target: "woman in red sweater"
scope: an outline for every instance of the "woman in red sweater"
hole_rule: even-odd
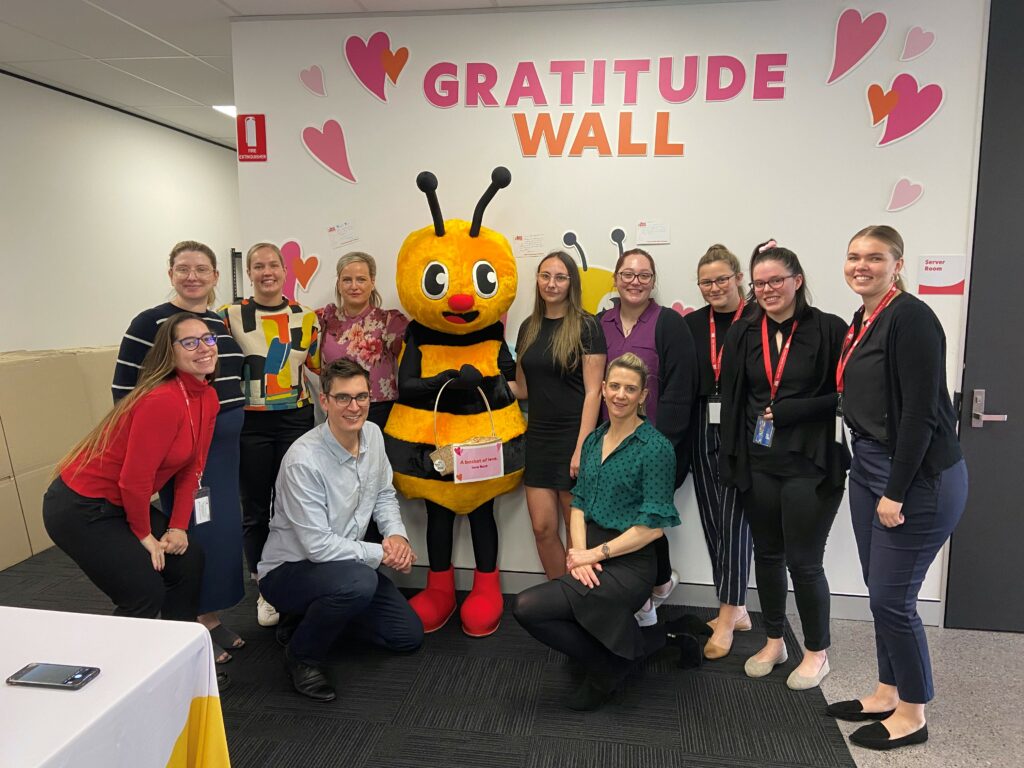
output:
[[[199,518],[209,514],[208,493],[203,495],[201,476],[220,404],[211,382],[217,367],[217,338],[195,314],[182,312],[164,322],[142,364],[137,385],[58,465],[58,473],[43,498],[43,518],[49,536],[116,605],[115,615],[188,621],[196,620],[203,561],[201,549],[189,547],[187,532],[194,507]],[[150,497],[173,478],[174,502],[169,518],[150,506]]]

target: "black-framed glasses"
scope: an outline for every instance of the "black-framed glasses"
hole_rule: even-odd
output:
[[[755,291],[763,291],[766,286],[776,290],[781,288],[787,279],[796,277],[795,273],[789,275],[772,277],[767,280],[756,280],[749,283],[750,287]]]
[[[188,351],[193,351],[197,349],[201,342],[208,347],[215,347],[217,344],[217,336],[211,332],[198,337],[186,337],[173,341],[178,344]]]
[[[650,284],[654,277],[654,273],[650,272],[635,272],[631,270],[618,271],[618,276],[623,282],[628,284],[636,280],[639,284],[644,285]]]
[[[702,289],[709,289],[713,285],[720,288],[725,288],[736,275],[736,272],[729,275],[725,275],[712,279],[701,279],[697,281],[697,285]]]
[[[346,393],[327,394],[327,397],[333,399],[336,404],[341,407],[346,407],[354,400],[360,406],[367,405],[370,401],[371,397],[368,392],[362,392],[354,396]]]

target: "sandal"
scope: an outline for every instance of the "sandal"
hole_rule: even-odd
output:
[[[215,664],[220,665],[229,663],[233,658],[231,654],[222,647],[214,640],[212,644],[214,656]]]
[[[235,650],[244,647],[245,641],[236,633],[229,629],[224,624],[220,624],[208,630],[214,643],[226,649]]]

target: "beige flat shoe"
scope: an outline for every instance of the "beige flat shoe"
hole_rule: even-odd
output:
[[[752,621],[748,613],[744,613],[743,617],[739,620],[738,620],[734,626],[734,631],[750,631],[752,628]],[[713,630],[717,627],[717,617],[707,622],[707,623]]]
[[[795,668],[787,680],[787,686],[793,690],[807,690],[818,686],[825,676],[830,673],[829,661],[826,659],[821,666],[816,674],[809,677],[799,674]]]
[[[723,658],[729,654],[731,650],[731,644],[728,646],[723,646],[713,642],[709,639],[705,645],[703,653],[705,659],[712,660]]]
[[[784,645],[781,652],[774,660],[768,661],[758,661],[755,656],[748,658],[744,666],[744,670],[747,676],[753,678],[759,678],[764,677],[771,673],[775,666],[785,663],[788,659],[788,654]]]

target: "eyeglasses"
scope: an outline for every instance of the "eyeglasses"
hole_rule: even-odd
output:
[[[546,272],[542,272],[537,275],[539,281],[546,283],[553,281],[557,284],[562,285],[570,281],[570,276],[567,274],[553,274]]]
[[[725,275],[712,279],[701,279],[697,281],[697,285],[702,289],[709,289],[713,285],[720,288],[725,288],[736,275],[736,272],[729,275]]]
[[[210,267],[205,266],[189,267],[184,265],[174,266],[172,271],[176,276],[183,277],[187,277],[193,272],[197,277],[204,278],[213,274],[214,270]]]
[[[198,348],[201,342],[208,347],[215,347],[217,344],[217,336],[211,332],[198,337],[185,337],[172,342],[178,344],[187,351],[193,351]]]
[[[768,286],[776,290],[782,287],[786,280],[797,276],[793,274],[773,277],[766,281],[764,280],[756,280],[749,283],[750,287],[755,291],[763,291],[767,285]]]
[[[346,407],[354,400],[360,407],[369,403],[371,397],[368,392],[362,392],[354,396],[344,393],[328,394],[327,397],[333,399],[336,404],[341,407]]]
[[[650,272],[634,272],[630,270],[619,271],[618,274],[619,278],[625,283],[630,283],[635,280],[642,285],[646,285],[650,283],[654,277],[654,273]]]

